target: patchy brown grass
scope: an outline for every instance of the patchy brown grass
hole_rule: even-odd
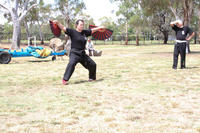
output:
[[[22,58],[13,58],[10,64],[6,65],[0,64],[0,132],[53,132],[81,133],[85,132],[96,133],[114,133],[118,132],[135,133],[161,133],[165,132],[178,133],[196,133],[200,132],[200,81],[200,45],[191,45],[192,53],[187,56],[187,69],[181,70],[182,69],[171,70],[173,45],[140,46],[104,45],[100,45],[95,48],[103,50],[103,57],[92,57],[97,64],[97,76],[98,80],[95,82],[87,82],[88,76],[88,72],[79,63],[77,66],[68,86],[61,85],[61,80],[69,58],[64,56],[64,60],[59,60],[52,62],[50,57],[46,59],[37,59],[32,57]]]

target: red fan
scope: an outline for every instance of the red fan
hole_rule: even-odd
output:
[[[50,23],[50,27],[52,31],[53,34],[57,37],[59,37],[61,34],[61,30],[58,26],[57,24],[50,20],[49,23]]]
[[[92,32],[92,37],[98,40],[104,40],[110,38],[111,34],[112,36],[113,31],[109,29],[102,29],[101,31],[101,29],[97,31],[93,33]],[[94,29],[92,28],[99,27],[94,25],[93,25],[89,25],[89,29]]]

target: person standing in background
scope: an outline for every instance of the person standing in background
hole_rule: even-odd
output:
[[[187,41],[190,41],[191,39],[195,34],[188,26],[183,26],[183,22],[181,20],[177,20],[172,22],[171,21],[170,25],[175,32],[176,36],[176,42],[174,48],[173,60],[173,64],[172,68],[175,69],[177,69],[178,59],[179,53],[181,56],[181,69],[187,68],[186,67],[185,63],[186,61],[186,45]],[[188,35],[189,33],[189,37]]]

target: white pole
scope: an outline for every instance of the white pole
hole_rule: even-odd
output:
[[[28,46],[30,46],[30,37],[28,37]]]

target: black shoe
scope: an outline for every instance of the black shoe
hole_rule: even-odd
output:
[[[186,67],[184,66],[182,67],[180,68],[182,69],[186,69]]]
[[[178,68],[176,67],[172,67],[172,69],[176,70]]]
[[[87,81],[91,82],[96,81],[96,79],[90,79]]]

